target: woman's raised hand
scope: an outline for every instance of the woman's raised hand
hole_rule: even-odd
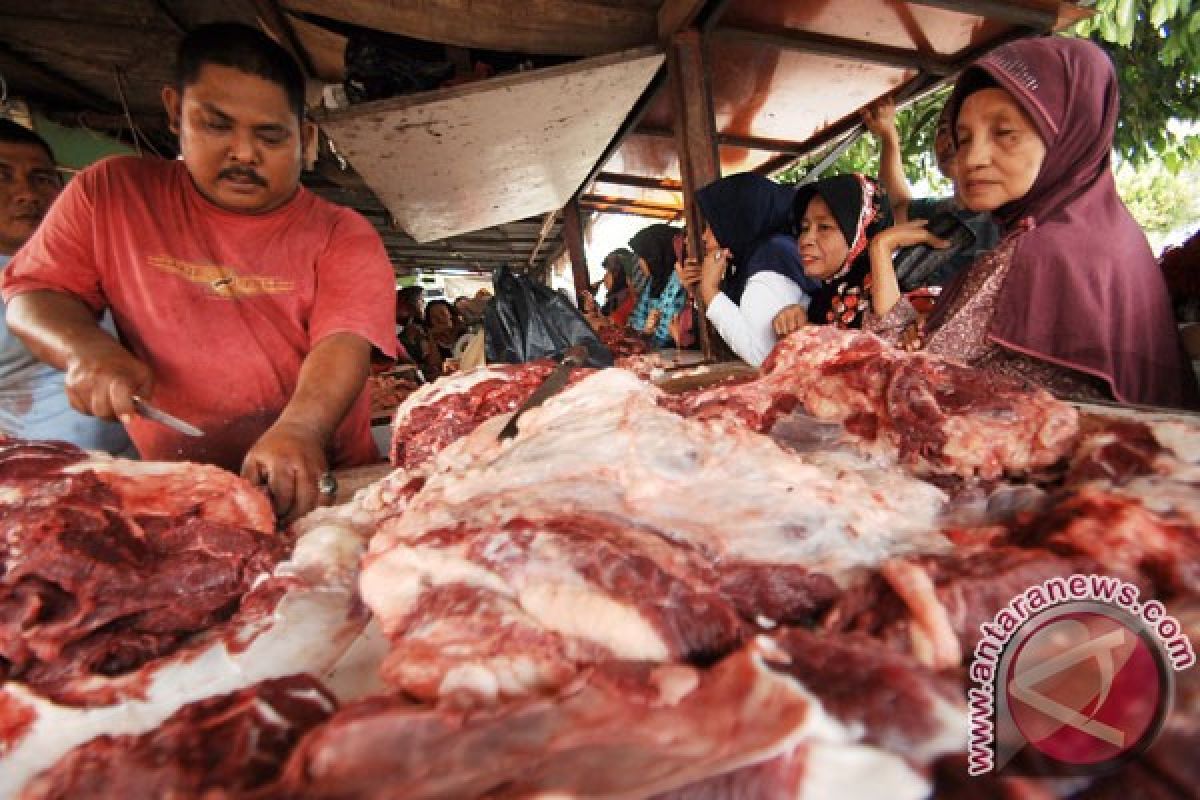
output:
[[[872,247],[891,254],[899,248],[924,244],[938,249],[942,249],[951,245],[950,241],[938,237],[926,229],[929,220],[918,219],[895,225],[878,233],[871,242]]]

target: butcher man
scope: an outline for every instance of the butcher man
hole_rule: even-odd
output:
[[[174,84],[163,89],[162,98],[182,152],[181,161],[126,157],[104,160],[76,176],[32,238],[11,263],[2,283],[10,327],[39,358],[62,370],[72,407],[96,417],[123,421],[142,458],[207,462],[233,470],[268,489],[278,515],[287,522],[312,509],[331,488],[325,474],[332,468],[373,462],[379,458],[369,430],[369,400],[365,391],[371,345],[394,356],[394,276],[380,238],[359,214],[323,201],[298,185],[304,151],[315,135],[315,126],[304,118],[304,78],[289,54],[261,32],[238,24],[217,23],[196,29],[180,43]],[[199,427],[206,435],[193,438],[137,414],[135,396]],[[105,308],[111,309],[121,341],[105,334],[95,322]]]

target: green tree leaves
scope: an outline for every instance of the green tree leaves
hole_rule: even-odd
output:
[[[1159,160],[1174,173],[1195,161],[1200,133],[1172,130],[1167,124],[1173,120],[1195,121],[1200,118],[1200,6],[1192,0],[1095,0],[1095,16],[1079,23],[1070,33],[1092,39],[1109,53],[1116,65],[1121,95],[1121,110],[1114,147],[1121,158],[1136,165]]]

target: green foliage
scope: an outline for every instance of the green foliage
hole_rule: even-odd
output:
[[[1121,197],[1143,229],[1149,234],[1165,234],[1191,227],[1200,216],[1200,200],[1193,188],[1200,179],[1200,165],[1195,165],[1177,172],[1167,169],[1164,164],[1155,162],[1143,165],[1136,169],[1127,164],[1120,165],[1115,171],[1116,184]]]
[[[1193,0],[1095,0],[1095,16],[1079,23],[1071,33],[1089,38],[1105,49],[1113,59],[1117,71],[1121,95],[1121,108],[1114,147],[1121,158],[1136,165],[1160,160],[1167,169],[1176,173],[1187,165],[1200,161],[1200,135],[1172,130],[1167,123],[1172,120],[1200,120],[1200,3]]]
[[[950,183],[937,170],[934,152],[934,141],[937,120],[951,88],[946,86],[897,111],[896,119],[905,171],[910,183],[926,182],[937,194],[950,194]],[[830,175],[854,172],[877,175],[879,170],[879,147],[875,137],[864,132],[824,174]],[[801,180],[811,167],[822,160],[824,152],[802,160],[775,178],[784,183],[795,183]]]

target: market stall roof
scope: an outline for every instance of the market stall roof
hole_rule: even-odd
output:
[[[383,235],[399,272],[434,268],[487,269],[504,262],[542,269],[562,251],[562,198],[576,196],[583,211],[630,213],[657,219],[679,218],[682,201],[675,113],[659,56],[637,48],[657,48],[673,33],[692,25],[704,31],[705,64],[723,174],[751,169],[769,173],[835,140],[856,125],[856,111],[887,92],[914,95],[943,80],[980,53],[1006,40],[1061,27],[1089,13],[1074,3],[1055,0],[732,0],[535,0],[515,6],[505,0],[427,0],[416,5],[370,0],[115,0],[101,4],[78,0],[48,0],[35,4],[0,1],[0,71],[10,94],[27,97],[62,121],[99,130],[134,132],[140,146],[171,156],[174,146],[157,99],[180,36],[201,23],[221,19],[261,24],[294,52],[316,85],[345,80],[348,52],[364,36],[389,37],[391,47],[436,48],[442,60],[454,65],[454,83],[480,78],[477,83],[380,100],[414,119],[451,112],[464,133],[432,144],[428,126],[395,143],[411,163],[392,173],[358,151],[384,147],[353,145],[339,123],[366,109],[334,109],[323,122],[339,154],[326,143],[305,183],[321,194],[367,213]],[[463,177],[468,164],[483,164],[490,169],[488,192]],[[481,143],[477,131],[502,119],[507,126],[504,141]],[[489,104],[516,85],[523,93],[498,115]],[[494,78],[478,71],[479,63],[501,64]],[[565,75],[579,81],[573,92],[559,92]],[[432,158],[447,168],[419,163]]]

